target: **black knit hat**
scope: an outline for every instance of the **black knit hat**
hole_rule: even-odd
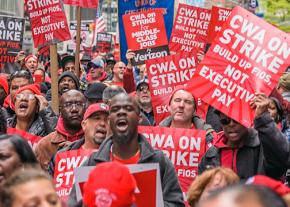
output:
[[[103,84],[105,83],[96,82],[96,83],[89,84],[86,91],[84,92],[84,96],[88,99],[95,99],[102,100],[103,91],[104,91],[107,86],[107,85]]]
[[[68,77],[73,78],[71,79],[75,82],[76,88],[78,91],[79,89],[79,81],[75,74],[69,71],[66,71],[62,73],[59,77],[58,82],[58,86],[60,82],[64,77]]]

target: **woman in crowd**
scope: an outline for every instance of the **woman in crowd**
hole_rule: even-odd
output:
[[[19,131],[23,132],[27,132],[30,134],[38,136],[43,137],[47,135],[53,131],[56,125],[58,117],[54,114],[46,115],[45,111],[48,106],[48,102],[42,95],[39,89],[39,85],[35,84],[31,84],[33,85],[28,85],[21,88],[16,92],[15,97],[15,115],[7,120],[8,127],[13,128]],[[9,133],[12,132],[8,130]]]
[[[210,169],[197,176],[196,178],[191,185],[188,191],[188,203],[193,207],[197,205],[199,201],[205,199],[210,192],[218,188],[222,188],[222,187],[237,183],[239,182],[239,178],[231,169],[220,167],[216,168]]]
[[[17,135],[1,135],[0,138],[0,185],[16,170],[20,168],[24,168],[28,165],[37,165],[37,161],[35,156],[31,148],[26,140]]]
[[[62,207],[61,201],[58,196],[55,190],[54,185],[52,181],[49,176],[45,172],[40,169],[36,168],[36,169],[30,168],[32,169],[20,170],[18,171],[5,181],[0,190],[0,207]]]

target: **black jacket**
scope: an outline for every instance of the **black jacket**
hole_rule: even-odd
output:
[[[159,163],[160,169],[160,174],[163,194],[164,206],[167,207],[182,207],[184,206],[182,193],[175,171],[174,167],[170,160],[164,155],[162,151],[152,149],[152,147],[143,136],[139,134],[138,137],[140,148],[140,159],[137,163]],[[98,152],[92,154],[84,164],[83,166],[94,166],[98,163],[107,162],[111,161],[110,158],[110,152],[112,144],[112,137],[109,137],[104,141],[100,147]],[[70,198],[68,203],[70,207],[76,205],[76,199],[75,188],[73,188],[71,192]]]
[[[54,131],[57,123],[58,118],[55,114],[50,107],[49,107],[44,110],[40,111],[38,114],[37,113],[33,122],[27,131],[28,133],[43,137]],[[13,116],[7,119],[7,126],[13,128],[16,126],[16,115],[13,115]]]
[[[287,147],[287,140],[280,131],[280,130],[276,128],[275,123],[268,112],[263,114],[259,118],[255,119],[255,129],[249,129],[248,136],[244,142],[244,145],[240,148],[238,150],[236,159],[237,173],[241,180],[244,180],[252,176],[259,174],[264,174],[273,178],[277,179],[286,171],[287,167],[285,162],[288,158],[287,149],[285,149],[285,144]],[[199,165],[199,174],[206,170],[207,166],[214,166],[216,167],[221,165],[220,158],[221,160],[221,149],[213,146],[208,149],[208,150],[203,157]]]

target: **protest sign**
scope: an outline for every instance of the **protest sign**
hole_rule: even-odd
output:
[[[33,150],[35,150],[35,148],[37,144],[37,143],[43,138],[36,135],[29,133],[25,131],[14,128],[9,128],[11,127],[7,128],[7,134],[13,135],[16,134],[20,136],[26,140]]]
[[[20,18],[11,17],[5,16],[1,16],[0,14],[0,69],[3,68],[6,63],[14,63],[15,57],[22,47],[24,28],[24,19]]]
[[[132,64],[133,66],[138,65],[145,64],[145,61],[157,58],[165,57],[169,55],[170,54],[169,49],[167,45],[163,46],[159,46],[159,47],[145,49],[134,51],[135,55],[133,59],[132,60]]]
[[[71,39],[69,30],[65,14],[63,10],[63,6],[60,0],[45,1],[26,0],[26,6],[28,14],[30,19],[31,25],[31,29],[34,43],[34,47],[43,46],[47,44],[56,44],[56,43]]]
[[[177,53],[186,52],[196,54],[205,50],[207,39],[209,22],[211,17],[211,11],[207,9],[192,6],[184,4],[179,4],[179,5],[170,40],[169,47],[170,51],[173,51]]]
[[[231,13],[231,9],[224,8],[213,6],[211,12],[211,18],[209,26],[208,37],[208,43],[212,43],[218,32],[221,30],[222,26],[227,19],[227,18],[230,14]]]
[[[164,206],[161,183],[160,174],[159,164],[153,163],[155,164],[141,164],[127,165],[127,166],[134,177],[136,181],[137,185],[136,194],[135,193],[136,201],[136,205],[139,207],[148,207],[146,206],[155,207],[162,207]],[[95,167],[91,166],[90,167],[86,166],[87,167],[79,167],[75,169],[74,174],[75,172],[76,193],[78,201],[82,199],[84,183],[88,180],[89,172]]]
[[[201,130],[187,129],[170,128],[164,127],[148,127],[142,126],[138,128],[138,132],[144,135],[153,148],[161,150],[166,154],[173,164],[181,186],[185,198],[186,191],[187,192],[190,185],[197,175],[198,173],[198,165],[202,157],[206,150],[206,142],[205,140],[206,132]]]
[[[135,57],[132,63],[133,65],[137,65],[144,64],[144,61],[149,59],[166,56],[170,53],[167,48],[168,42],[164,22],[163,13],[162,15],[163,9],[155,9],[142,12],[137,12],[131,14],[123,15],[123,21],[125,25],[126,41],[127,39],[128,48],[136,52]]]
[[[74,171],[75,168],[81,166],[84,162],[90,155],[93,151],[91,150],[87,150],[80,149],[76,150],[73,150],[57,153],[55,159],[54,179],[57,195],[65,200],[67,199],[69,195],[75,180]]]
[[[98,6],[99,0],[63,0],[63,3],[66,4],[72,5],[75,6],[79,6],[85,8],[97,8]]]
[[[123,15],[123,21],[125,25],[126,41],[127,39],[128,48],[134,51],[143,49],[152,48],[159,46],[166,45],[168,44],[166,33],[162,11],[161,9],[155,9],[142,12],[137,12],[131,14]]]
[[[124,29],[125,24],[122,20],[122,15],[127,14],[134,12],[143,11],[150,9],[158,8],[162,8],[164,12],[163,11],[164,16],[164,20],[166,27],[166,31],[167,39],[171,38],[170,37],[173,23],[174,7],[174,0],[165,0],[143,1],[134,1],[122,0],[118,0],[118,16],[119,24],[120,44],[120,48],[121,60],[126,63],[126,52],[128,48]]]
[[[97,33],[97,40],[96,47],[98,52],[103,53],[107,53],[111,52],[112,48],[112,34],[107,33],[103,33],[99,32],[101,33]]]
[[[147,70],[151,96],[154,113],[155,120],[157,124],[168,115],[168,104],[170,96],[176,86],[185,84],[192,78],[194,74],[196,69],[197,63],[196,57],[192,56],[178,54],[176,55],[172,55],[156,59],[146,61]]]
[[[50,57],[50,47],[51,46],[47,45],[43,47],[40,47],[38,50],[38,61],[41,62],[47,63],[49,61]]]
[[[80,41],[81,41],[80,49],[83,50],[86,48],[90,47],[91,41],[90,37],[89,39],[90,32],[90,28],[89,30],[90,24],[92,22],[82,22],[81,25]],[[70,52],[75,52],[76,48],[76,44],[77,28],[77,22],[70,22],[70,32],[72,39],[68,42],[67,49]]]
[[[198,67],[193,77],[188,84],[188,88],[193,94],[235,120],[247,127],[253,126],[254,112],[249,105],[256,92],[262,92],[269,95],[278,82],[280,76],[290,64],[290,39],[288,35],[246,10],[240,7],[235,7],[224,24],[221,31],[215,39],[205,57]]]

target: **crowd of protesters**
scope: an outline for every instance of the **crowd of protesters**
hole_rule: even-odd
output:
[[[164,206],[169,207],[184,206],[184,197],[173,165],[163,152],[153,148],[142,134],[138,134],[138,126],[156,126],[145,64],[134,68],[131,63],[135,53],[129,50],[126,55],[128,64],[115,60],[113,55],[109,54],[92,57],[88,55],[79,62],[80,73],[76,72],[75,57],[67,54],[59,56],[58,81],[59,115],[52,110],[52,98],[50,72],[50,61],[43,65],[38,61],[38,57],[32,54],[26,55],[21,51],[16,57],[13,71],[0,73],[0,207],[46,206],[55,207],[77,206],[96,207],[126,207],[135,206],[136,181],[125,165],[141,163],[159,163]],[[169,107],[170,116],[164,119],[158,126],[163,127],[206,130],[207,150],[199,164],[198,175],[192,183],[187,194],[188,205],[202,207],[225,206],[266,206],[285,207],[290,205],[289,171],[290,161],[290,73],[286,71],[269,97],[262,93],[257,93],[250,105],[256,113],[253,127],[247,128],[214,108],[210,107],[204,120],[196,115],[197,99],[185,86],[178,87],[170,94]],[[84,186],[83,201],[77,202],[75,185],[72,190],[67,203],[58,197],[52,180],[55,169],[55,159],[58,153],[77,149],[93,150],[91,156],[85,161],[84,166],[97,166],[90,173],[88,181]],[[105,189],[115,198],[110,200],[99,199],[100,189]],[[37,144],[33,145],[26,140],[38,139]]]

